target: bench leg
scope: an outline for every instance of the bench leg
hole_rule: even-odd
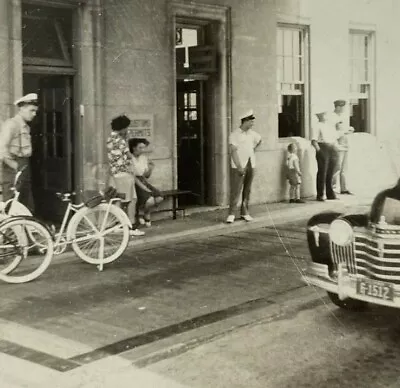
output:
[[[173,196],[172,201],[173,199],[173,219],[176,220],[177,218],[177,196]]]

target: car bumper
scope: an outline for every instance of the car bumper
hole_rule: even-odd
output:
[[[340,264],[336,280],[329,275],[328,265],[311,262],[309,265],[305,273],[302,278],[305,283],[311,286],[315,286],[338,295],[339,299],[343,300],[347,298],[350,298],[374,304],[392,307],[400,308],[400,286],[393,284],[393,300],[386,300],[366,295],[362,295],[357,292],[357,282],[359,278],[355,276],[350,276],[347,270]]]

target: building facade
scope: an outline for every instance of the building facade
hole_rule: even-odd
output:
[[[351,120],[357,131],[366,131],[392,143],[397,135],[396,85],[400,84],[399,34],[395,17],[400,6],[396,0],[218,0],[146,0],[0,0],[0,120],[14,113],[12,102],[23,93],[39,92],[41,105],[39,116],[32,129],[35,152],[32,159],[36,197],[47,208],[55,191],[94,187],[103,179],[106,162],[105,144],[112,117],[124,113],[132,118],[131,135],[145,137],[151,141],[150,156],[156,164],[152,181],[162,189],[179,188],[192,190],[196,195],[187,200],[194,205],[224,205],[228,203],[229,187],[228,136],[239,124],[239,115],[252,108],[257,118],[256,129],[264,138],[258,154],[258,170],[253,191],[252,202],[271,202],[287,198],[283,166],[286,149],[293,136],[309,138],[314,114],[319,109],[331,109],[333,100],[345,98],[351,105]],[[312,189],[304,195],[313,195]]]

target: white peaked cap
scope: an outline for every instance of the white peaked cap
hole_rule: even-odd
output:
[[[16,106],[22,103],[37,102],[38,100],[38,95],[35,93],[31,93],[22,97],[14,102],[14,106],[15,104]]]
[[[250,110],[241,115],[240,119],[242,120],[245,119],[253,119],[255,118],[253,110]]]

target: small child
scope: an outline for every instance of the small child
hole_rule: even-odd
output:
[[[291,143],[288,147],[288,154],[286,162],[287,172],[287,179],[289,180],[290,188],[290,203],[305,203],[300,198],[300,194],[301,176],[302,176],[299,163],[299,159],[297,155],[297,147],[295,143]]]

